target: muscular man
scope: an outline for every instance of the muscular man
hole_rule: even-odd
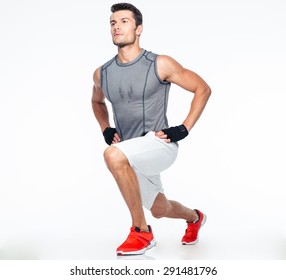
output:
[[[195,244],[198,240],[198,232],[200,228],[206,221],[206,215],[200,211],[191,209],[176,201],[167,199],[163,191],[160,175],[162,171],[166,169],[175,161],[178,150],[178,142],[186,137],[201,115],[211,93],[210,87],[199,75],[183,67],[175,60],[168,56],[155,54],[140,47],[139,40],[143,29],[141,12],[131,4],[125,3],[118,3],[111,7],[110,27],[113,43],[118,47],[118,54],[95,71],[92,101],[93,111],[103,133],[104,139],[109,146],[104,152],[104,159],[119,188],[131,214],[132,224],[130,232],[127,238],[117,249],[117,255],[129,255],[144,254],[146,250],[152,248],[156,244],[151,227],[146,221],[143,206],[150,211],[154,217],[159,218],[166,217],[184,219],[187,223],[187,228],[181,240],[182,244]],[[186,112],[186,118],[177,126],[169,127],[166,115],[169,91],[172,82],[188,91],[194,93],[189,112]],[[115,128],[111,127],[109,120],[109,115],[105,101],[105,97],[111,103]]]

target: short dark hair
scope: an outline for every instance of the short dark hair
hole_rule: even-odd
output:
[[[113,13],[117,11],[124,10],[128,10],[132,12],[136,23],[136,28],[139,24],[140,26],[143,22],[143,17],[141,12],[133,5],[129,3],[119,3],[111,6],[111,12]]]

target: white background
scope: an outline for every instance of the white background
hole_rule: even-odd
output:
[[[286,17],[286,3],[282,0],[213,1],[209,0],[171,0],[149,1],[131,1],[142,11],[144,18],[144,31],[141,38],[141,46],[156,53],[170,55],[184,66],[200,74],[210,85],[213,93],[201,118],[187,139],[180,143],[180,152],[177,162],[162,174],[166,196],[207,213],[208,222],[201,231],[199,244],[192,247],[179,245],[186,224],[181,220],[153,219],[147,211],[148,222],[152,225],[158,245],[145,255],[146,259],[206,259],[213,260],[286,259],[285,152],[285,129]],[[99,259],[114,260],[116,247],[127,237],[130,225],[129,213],[111,176],[106,169],[102,156],[106,145],[93,115],[90,103],[93,71],[116,54],[109,32],[110,7],[115,1],[90,1],[59,0],[39,1],[1,0],[0,5],[0,201],[0,259]],[[174,125],[181,123],[188,111],[192,95],[174,86],[171,90],[169,108],[169,124]]]

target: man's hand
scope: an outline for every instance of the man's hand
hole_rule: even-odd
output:
[[[181,125],[161,130],[163,131],[156,132],[156,136],[162,139],[166,139],[166,142],[176,142],[181,140],[185,138],[189,133],[186,127],[183,124]]]
[[[116,143],[120,141],[120,138],[115,128],[107,127],[103,132],[103,134],[105,141],[108,145],[110,145],[114,143]]]

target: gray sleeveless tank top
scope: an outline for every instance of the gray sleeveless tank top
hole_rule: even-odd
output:
[[[122,140],[125,140],[144,135],[150,131],[158,131],[168,127],[168,122],[166,114],[170,87],[170,83],[160,79],[157,72],[156,59],[157,55],[143,49],[139,56],[129,63],[120,63],[116,56],[101,67],[101,87],[106,97],[111,103],[113,112],[114,122],[118,133]]]

